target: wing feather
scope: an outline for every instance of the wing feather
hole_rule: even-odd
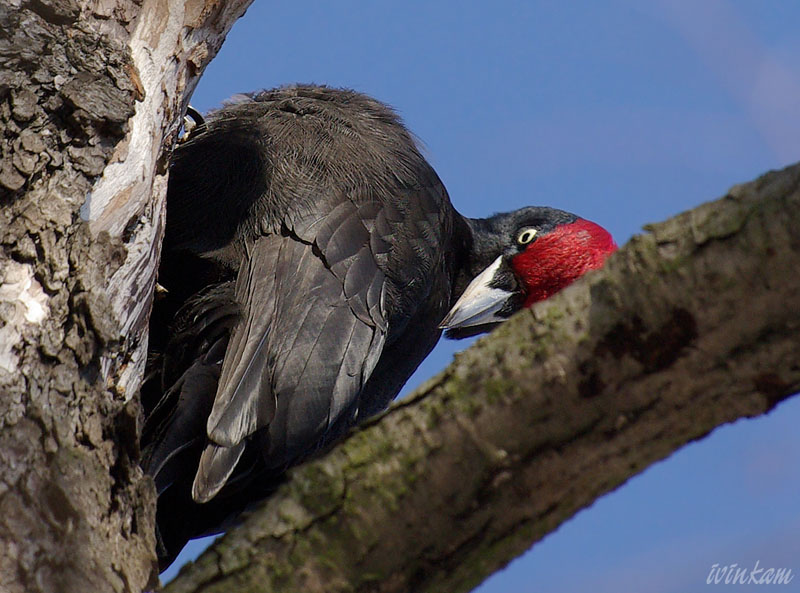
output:
[[[234,331],[223,362],[221,375],[214,406],[207,422],[207,434],[216,444],[231,447],[269,422],[274,415],[276,405],[274,396],[263,371],[267,366],[270,356],[269,343],[270,331],[276,299],[275,282],[275,270],[282,244],[277,236],[262,237],[255,243],[237,280],[236,299],[244,306],[243,321]]]
[[[285,225],[296,230],[316,229],[316,236],[309,238],[290,233],[259,238],[250,247],[248,257],[237,278],[236,299],[242,309],[242,321],[233,332],[222,368],[218,390],[207,426],[210,442],[203,452],[192,490],[195,501],[209,500],[224,487],[252,434],[262,430],[266,466],[279,469],[313,452],[325,440],[328,429],[334,424],[345,426],[357,413],[360,393],[382,352],[387,327],[382,310],[385,277],[370,246],[372,241],[363,219],[377,208],[357,208],[348,200],[323,221],[315,217],[310,224]]]
[[[199,465],[192,486],[192,498],[197,502],[208,502],[221,490],[234,470],[245,449],[246,441],[242,441],[230,447],[216,445],[212,443],[208,444],[201,455]]]

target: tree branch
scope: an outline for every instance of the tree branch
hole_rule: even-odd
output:
[[[734,188],[723,198],[648,228],[649,233],[633,239],[604,266],[553,298],[517,316],[458,357],[449,368],[379,418],[355,432],[327,456],[292,470],[291,479],[242,525],[229,532],[164,590],[173,593],[232,591],[467,591],[592,501],[692,440],[700,439],[720,424],[766,412],[800,388],[800,273],[800,164]]]

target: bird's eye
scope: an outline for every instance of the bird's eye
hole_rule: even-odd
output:
[[[521,230],[517,236],[517,243],[520,245],[526,245],[532,242],[538,232],[536,228],[528,227]]]

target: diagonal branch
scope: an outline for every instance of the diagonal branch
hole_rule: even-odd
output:
[[[295,469],[289,482],[165,589],[170,592],[255,591],[467,591],[585,506],[680,447],[739,417],[759,415],[800,389],[800,234],[800,164],[734,188],[723,198],[649,228],[649,233],[633,239],[601,270],[509,322],[457,358],[449,368],[379,418],[358,430],[326,457]]]

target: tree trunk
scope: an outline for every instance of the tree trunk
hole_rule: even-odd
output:
[[[138,389],[146,353],[146,329],[162,232],[167,155],[176,135],[180,112],[206,64],[215,54],[232,23],[242,14],[250,0],[200,0],[178,3],[161,0],[5,0],[0,6],[0,331],[0,588],[4,592],[140,591],[155,580],[153,487],[137,466]]]
[[[658,226],[623,249],[606,268],[502,327],[409,399],[355,433],[327,457],[294,470],[291,480],[240,528],[234,530],[168,588],[172,591],[286,590],[331,591],[466,591],[604,492],[721,423],[765,412],[800,386],[798,359],[800,165],[733,189],[727,197]],[[7,0],[0,5],[0,491],[0,591],[139,591],[155,582],[153,544],[154,492],[137,465],[138,389],[146,351],[146,327],[162,230],[167,157],[186,98],[248,0],[92,0]]]
[[[723,198],[654,226],[620,250],[606,265],[549,300],[515,317],[456,359],[447,370],[354,434],[325,457],[292,470],[291,479],[242,525],[229,532],[164,590],[170,593],[205,593],[235,591],[466,592],[571,516],[646,467],[721,424],[763,413],[800,388],[800,234],[800,164],[734,188]]]

